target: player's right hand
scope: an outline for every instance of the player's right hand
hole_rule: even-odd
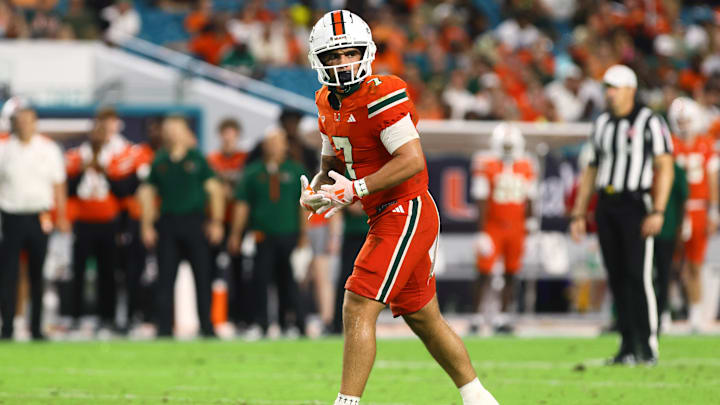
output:
[[[576,217],[571,220],[570,225],[570,233],[572,238],[575,242],[579,242],[584,236],[586,232],[586,220],[582,217]]]
[[[494,243],[491,237],[485,232],[479,232],[475,238],[475,249],[476,253],[482,257],[486,257],[492,255],[495,249]]]
[[[330,199],[322,194],[316,192],[310,187],[309,182],[306,176],[302,174],[301,179],[301,191],[300,204],[306,209],[314,213],[320,213],[319,210],[326,207],[322,212],[326,210],[330,207],[331,201]]]

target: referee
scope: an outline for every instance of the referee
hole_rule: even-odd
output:
[[[664,212],[673,180],[672,144],[665,120],[635,100],[637,81],[635,73],[625,65],[614,65],[606,71],[603,78],[610,109],[595,120],[590,138],[594,153],[590,165],[582,174],[578,196],[572,214],[570,229],[573,239],[578,240],[585,234],[587,206],[594,189],[599,193],[596,215],[599,240],[610,286],[617,310],[618,326],[622,338],[618,353],[610,360],[610,364],[655,364],[658,356],[656,300],[652,280],[654,236],[660,232],[664,219]]]

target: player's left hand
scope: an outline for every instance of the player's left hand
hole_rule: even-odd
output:
[[[643,237],[649,237],[657,235],[661,231],[664,220],[664,215],[658,212],[654,212],[646,216],[641,226],[641,230]]]
[[[342,175],[332,170],[328,174],[329,177],[336,181],[334,184],[326,184],[321,186],[321,192],[332,200],[337,202],[345,206],[359,199],[355,191],[355,188],[353,182]]]

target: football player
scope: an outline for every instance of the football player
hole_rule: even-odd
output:
[[[701,272],[709,236],[716,232],[720,218],[720,212],[718,206],[718,170],[720,162],[713,150],[713,139],[705,134],[707,127],[707,121],[702,107],[695,101],[686,97],[681,97],[674,100],[669,109],[668,116],[673,133],[672,139],[675,158],[679,166],[685,169],[689,188],[689,195],[685,207],[686,215],[684,227],[690,232],[684,232],[687,237],[684,245],[686,262],[682,274],[689,301],[689,320],[692,330],[696,332],[701,329],[702,317],[700,302],[701,298]]]
[[[506,315],[512,303],[517,273],[521,269],[527,218],[531,212],[529,206],[536,193],[535,172],[535,164],[524,152],[524,138],[517,126],[507,123],[502,123],[493,129],[490,141],[490,151],[479,152],[473,157],[472,168],[473,177],[471,195],[477,201],[478,211],[478,232],[475,243],[478,277],[475,290],[474,309],[479,312],[484,293],[490,283],[494,263],[501,255],[504,260],[504,284],[501,296],[501,312]],[[496,321],[496,332],[507,333],[513,330],[505,315]],[[473,330],[479,326],[475,322]]]
[[[418,119],[413,103],[408,97],[406,82],[395,76],[372,75],[371,66],[376,50],[369,26],[359,17],[345,9],[326,13],[314,26],[309,39],[309,59],[323,87],[315,93],[323,145],[321,170],[310,183],[303,177],[303,191],[300,203],[314,213],[328,216],[359,199],[369,217],[370,229],[365,243],[355,262],[353,273],[347,281],[343,307],[344,345],[342,383],[335,404],[358,404],[373,364],[376,350],[375,328],[378,315],[389,304],[394,316],[402,316],[459,388],[464,404],[498,404],[478,380],[463,343],[441,316],[435,293],[435,280],[433,269],[439,231],[439,213],[428,191],[428,177],[424,155],[415,125]]]

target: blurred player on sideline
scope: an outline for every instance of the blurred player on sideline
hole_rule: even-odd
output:
[[[329,215],[359,199],[370,219],[370,228],[366,242],[356,260],[353,272],[346,284],[343,312],[345,330],[342,381],[335,404],[358,405],[373,365],[376,351],[375,330],[378,315],[389,304],[394,316],[402,316],[460,390],[464,404],[492,405],[498,403],[478,380],[462,341],[441,316],[437,302],[433,269],[439,231],[439,214],[428,189],[428,176],[424,155],[415,125],[418,118],[413,104],[408,97],[406,83],[397,77],[372,75],[371,66],[376,50],[369,26],[359,17],[345,9],[326,13],[314,26],[309,39],[309,59],[323,86],[315,95],[319,113],[319,128],[323,138],[321,171],[314,177],[310,186],[303,175],[301,204],[315,213]]]
[[[473,198],[477,200],[478,214],[478,233],[475,244],[477,259],[478,278],[476,283],[474,301],[474,309],[479,312],[483,301],[484,293],[490,284],[493,265],[501,255],[504,260],[504,284],[501,296],[501,315],[494,323],[496,332],[503,333],[513,332],[507,314],[513,302],[517,273],[521,270],[525,235],[526,231],[536,230],[538,224],[527,217],[532,213],[530,205],[537,193],[535,163],[524,152],[524,139],[520,130],[512,124],[502,123],[492,131],[490,151],[479,152],[473,157],[472,168],[473,178],[471,192]],[[480,316],[471,327],[472,331],[477,331]],[[530,229],[526,230],[526,219]]]
[[[704,260],[709,236],[716,232],[720,221],[720,213],[718,205],[718,170],[720,163],[713,149],[713,139],[705,135],[707,124],[702,107],[692,99],[681,97],[674,100],[669,109],[668,116],[673,134],[672,138],[675,158],[679,166],[685,169],[689,188],[689,195],[685,207],[685,229],[690,229],[684,233],[685,263],[682,274],[689,301],[689,322],[694,333],[700,331],[702,326],[701,297],[701,271]]]

